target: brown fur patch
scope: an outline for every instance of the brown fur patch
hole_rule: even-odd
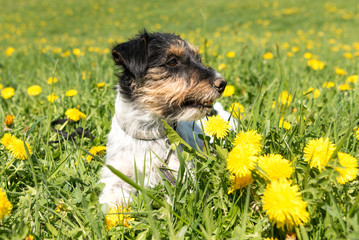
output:
[[[184,44],[185,43],[183,43],[179,44],[171,45],[168,50],[168,53],[171,54],[178,56],[182,56],[184,55],[186,50]]]
[[[144,85],[135,90],[136,99],[140,102],[140,104],[152,112],[158,115],[163,115],[169,108],[176,109],[176,108],[180,109],[185,101],[200,102],[212,101],[219,96],[218,92],[213,88],[208,80],[199,81],[194,75],[189,82],[179,78],[174,77],[163,79],[165,74],[158,68],[154,69],[150,69],[145,79],[148,79]]]

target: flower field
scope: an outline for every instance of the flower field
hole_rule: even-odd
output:
[[[0,239],[304,239],[359,239],[359,80],[359,4],[356,0],[340,1],[271,1],[267,0],[219,1],[122,1],[104,0],[21,1],[4,1],[2,8],[6,9],[0,19]],[[115,208],[99,204],[98,198],[104,184],[98,183],[100,170],[104,164],[107,138],[114,112],[116,72],[110,51],[113,45],[134,36],[145,27],[149,31],[174,32],[198,47],[204,62],[222,74],[228,83],[223,96],[218,100],[238,123],[232,130],[228,120],[220,117],[209,117],[203,123],[205,148],[199,153],[186,144],[174,131],[164,123],[173,148],[184,143],[184,150],[177,153],[181,162],[176,187],[166,181],[154,188],[145,188],[140,180],[130,183],[138,189],[138,193],[128,205]],[[194,168],[188,170],[188,162],[193,162]],[[114,170],[119,177],[126,178],[119,172]]]

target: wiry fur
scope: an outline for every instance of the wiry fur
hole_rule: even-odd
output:
[[[122,68],[122,72],[118,75],[119,79],[118,93],[115,104],[115,115],[112,121],[111,131],[108,136],[106,163],[112,166],[134,180],[136,176],[140,177],[144,176],[143,180],[147,186],[155,186],[161,179],[157,169],[162,166],[168,152],[162,122],[164,118],[171,126],[177,126],[176,132],[195,149],[198,145],[202,149],[202,143],[197,135],[202,133],[200,128],[191,121],[198,120],[212,111],[211,104],[222,94],[227,82],[216,72],[212,69],[204,66],[197,51],[189,44],[176,35],[165,33],[150,33],[144,32],[135,38],[119,45],[115,46],[112,52],[115,63]],[[112,172],[105,166],[102,171],[102,182],[106,184],[100,197],[100,203],[120,204],[129,199],[131,194],[136,191]],[[171,154],[167,162],[168,167],[176,171],[180,167],[176,154]],[[197,138],[193,140],[193,129]]]

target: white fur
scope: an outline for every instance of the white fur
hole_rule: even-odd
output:
[[[162,180],[158,172],[158,167],[162,166],[168,150],[164,137],[153,140],[141,140],[131,136],[144,129],[155,136],[161,136],[163,129],[161,119],[143,109],[137,109],[132,103],[124,102],[119,93],[116,98],[115,109],[115,115],[112,120],[111,130],[108,136],[106,164],[110,165],[135,181],[136,176],[140,178],[144,177],[144,179],[138,179],[139,184],[142,180],[145,186],[154,187]],[[122,204],[130,201],[131,194],[135,194],[135,190],[121,179],[110,171],[107,167],[103,167],[101,182],[106,184],[100,196],[99,203],[106,203],[111,205]],[[201,150],[203,146],[203,141],[197,137],[202,131],[198,123],[190,122],[179,122],[176,129],[179,135],[191,146],[196,149],[198,146]],[[179,162],[176,154],[171,154],[167,164],[169,168],[177,171],[179,167]],[[231,116],[225,111],[221,105],[216,103],[217,111],[227,119]],[[232,120],[231,125],[236,126]],[[195,135],[195,140],[192,136]],[[137,168],[137,173],[134,172]]]

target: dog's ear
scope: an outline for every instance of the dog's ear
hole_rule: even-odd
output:
[[[131,74],[136,78],[141,78],[147,69],[147,44],[148,34],[145,32],[139,36],[127,42],[118,45],[113,48],[112,53],[113,58],[116,64],[124,67],[124,69],[128,69]]]

